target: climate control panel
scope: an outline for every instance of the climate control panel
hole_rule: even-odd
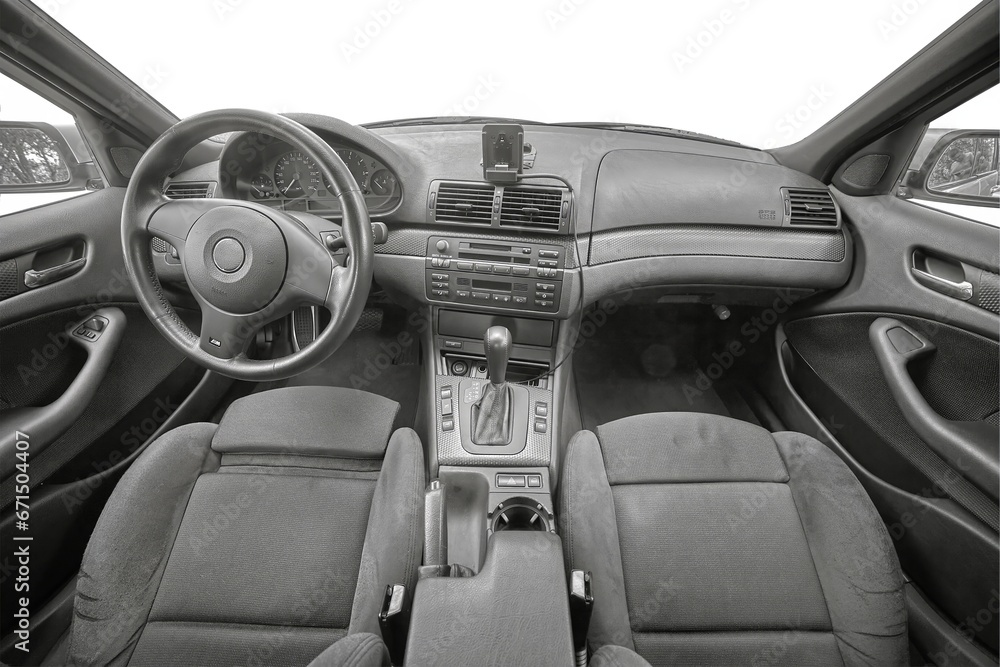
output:
[[[556,312],[559,308],[567,248],[562,246],[530,243],[514,243],[434,236],[428,242],[425,266],[425,283],[427,299],[438,302],[459,303],[536,312]]]

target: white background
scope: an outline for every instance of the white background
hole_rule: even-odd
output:
[[[498,115],[545,121],[616,121],[654,124],[702,132],[766,148],[794,142],[820,126],[904,62],[972,8],[976,0],[721,0],[696,2],[616,0],[331,0],[168,0],[37,0],[40,7],[181,117],[209,109],[239,106],[278,112],[307,111],[334,116],[353,123],[431,115]]]
[[[497,115],[544,121],[604,121],[645,123],[697,131],[765,148],[796,142],[833,117],[954,23],[976,4],[975,0],[722,0],[684,3],[629,0],[369,0],[365,1],[269,0],[39,0],[39,6],[180,117],[210,109],[241,106],[276,112],[306,111],[335,116],[353,123],[432,115]],[[0,119],[69,123],[73,119],[0,76]],[[993,90],[936,122],[933,126],[995,128],[1000,106],[1000,89]],[[949,210],[1000,225],[996,210],[960,206]]]

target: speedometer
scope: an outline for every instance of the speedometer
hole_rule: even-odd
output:
[[[320,187],[321,172],[312,158],[299,151],[293,151],[282,156],[276,163],[274,173],[274,180],[278,191],[285,196],[293,198],[314,194]]]

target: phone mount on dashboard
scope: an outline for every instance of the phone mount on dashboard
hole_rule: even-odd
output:
[[[483,163],[484,179],[489,182],[502,183],[515,183],[522,172],[522,159],[524,140],[524,134],[523,127],[518,124],[486,124],[483,128],[482,138],[483,146]]]

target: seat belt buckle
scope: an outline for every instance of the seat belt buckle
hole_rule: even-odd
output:
[[[592,588],[592,579],[590,571],[574,570],[570,572],[569,593],[569,603],[576,667],[586,667],[588,660],[588,635],[594,603]]]
[[[402,666],[404,660],[410,617],[410,601],[406,587],[401,584],[387,586],[378,617],[381,634],[390,656],[391,662],[394,667]]]

